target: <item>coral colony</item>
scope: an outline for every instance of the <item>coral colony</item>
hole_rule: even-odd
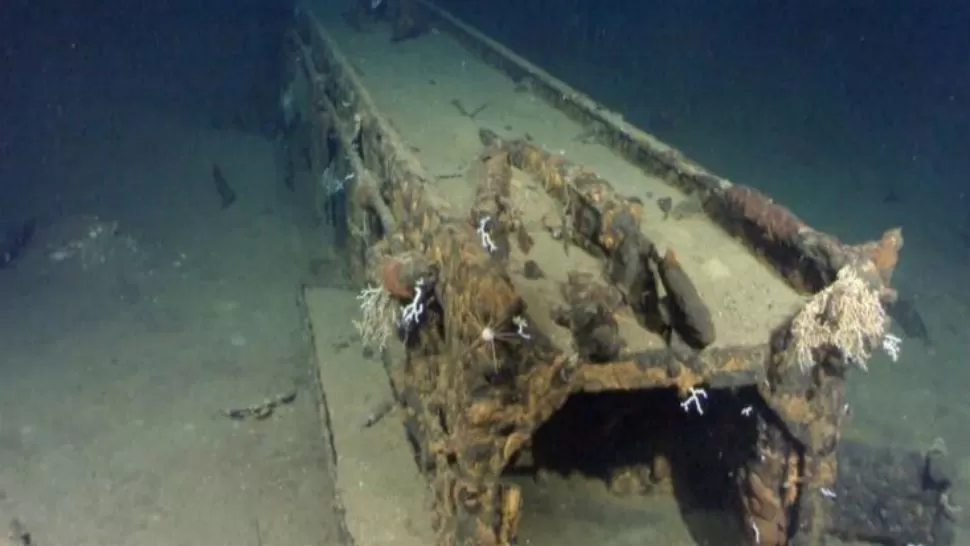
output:
[[[897,361],[900,353],[902,340],[900,337],[887,333],[882,340],[882,347],[893,362]]]
[[[527,340],[531,339],[531,336],[525,332],[525,328],[527,328],[528,324],[525,318],[521,316],[515,316],[512,320],[513,325],[517,328],[516,334],[523,339]]]
[[[353,323],[359,334],[364,345],[381,351],[385,348],[387,339],[392,333],[392,326],[396,325],[400,332],[408,333],[418,326],[425,310],[428,293],[425,279],[419,279],[416,283],[414,289],[414,296],[411,302],[401,309],[400,313],[395,312],[397,307],[387,290],[382,287],[369,287],[362,290],[357,297],[362,315],[362,319]]]
[[[414,296],[411,302],[403,308],[398,323],[399,327],[405,331],[409,331],[418,324],[425,308],[424,300],[425,294],[425,279],[418,279],[414,288]]]
[[[689,396],[680,403],[683,410],[688,413],[690,412],[692,407],[699,415],[704,415],[704,411],[702,401],[708,399],[708,394],[705,389],[701,388],[689,387]]]
[[[529,326],[527,321],[522,315],[518,315],[512,318],[512,324],[516,327],[516,332],[512,333],[505,333],[497,332],[494,328],[487,326],[483,328],[480,338],[484,343],[493,343],[498,340],[503,340],[513,339],[516,337],[526,340],[531,339],[531,335],[524,330]]]
[[[888,320],[878,294],[849,266],[839,271],[835,281],[810,299],[794,318],[792,325],[793,344],[796,360],[803,371],[808,372],[816,363],[817,350],[832,349],[847,363],[866,371],[872,348],[880,347],[894,362],[898,360],[901,350],[902,338],[887,332]],[[695,411],[700,415],[705,414],[701,403],[708,398],[705,389],[690,387],[689,396],[680,403],[685,412]],[[745,407],[741,414],[750,415],[752,410]]]
[[[816,353],[820,350],[835,350],[844,361],[866,371],[872,348],[880,345],[894,361],[899,357],[901,339],[886,332],[888,320],[878,294],[849,266],[839,271],[834,282],[811,298],[795,317],[792,324],[793,348],[797,360],[803,371],[809,371],[816,363]]]
[[[393,303],[389,294],[382,286],[364,288],[356,298],[360,303],[362,317],[360,321],[353,321],[353,325],[357,330],[364,345],[379,350],[384,350],[389,333],[388,324],[390,310],[393,309]]]
[[[355,178],[355,174],[352,173],[341,176],[337,173],[337,164],[338,160],[335,159],[324,171],[321,176],[321,183],[327,196],[330,197],[343,191],[348,183]]]
[[[485,216],[480,219],[476,233],[480,236],[482,247],[490,253],[495,253],[498,249],[494,243],[488,231],[488,226],[491,220],[491,216]]]

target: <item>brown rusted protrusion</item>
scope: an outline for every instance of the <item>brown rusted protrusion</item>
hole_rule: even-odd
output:
[[[512,172],[507,150],[497,147],[486,147],[480,157],[476,175],[477,181],[474,202],[470,211],[470,225],[475,229],[484,229],[488,234],[491,242],[495,245],[495,249],[488,249],[491,254],[504,258],[508,256],[510,238],[520,229],[516,213],[511,207],[510,190]]]
[[[856,247],[859,253],[873,263],[883,283],[887,286],[891,283],[892,276],[899,257],[899,253],[904,243],[901,227],[885,231],[880,240],[863,244]]]
[[[413,286],[402,279],[401,274],[402,262],[392,259],[387,259],[381,267],[381,281],[384,289],[394,297],[404,300],[408,300],[413,297]]]
[[[839,269],[848,266],[854,267],[881,293],[890,297],[893,293],[889,285],[903,240],[901,230],[897,228],[887,231],[880,240],[853,246],[845,244],[835,237],[813,229],[791,211],[755,189],[740,185],[731,185],[724,190],[711,192],[705,203],[705,211],[727,230],[740,238],[744,243],[764,257],[794,288],[808,292],[817,292],[834,280]],[[865,274],[873,267],[879,274],[872,276]]]
[[[385,258],[379,267],[380,281],[385,290],[394,297],[404,301],[409,301],[413,298],[415,291],[415,286],[420,282],[424,281],[431,285],[432,272],[429,263],[420,253],[412,252],[400,254]]]
[[[746,232],[755,238],[761,239],[767,243],[773,243],[791,240],[801,230],[807,228],[807,224],[785,207],[776,203],[766,195],[751,187],[740,185],[733,185],[723,192],[723,200],[726,207],[726,212],[748,224]]]
[[[697,349],[702,349],[713,343],[715,338],[715,329],[709,309],[702,299],[693,283],[678,261],[675,252],[668,249],[659,265],[660,277],[667,294],[667,305],[671,326],[687,344]]]
[[[566,284],[562,288],[563,296],[569,308],[560,310],[556,318],[559,323],[570,329],[577,350],[584,360],[595,362],[604,362],[615,360],[625,345],[624,340],[619,335],[617,322],[614,314],[622,305],[622,295],[615,289],[597,280],[590,275],[571,273]]]
[[[760,431],[756,454],[738,476],[743,514],[743,527],[752,544],[767,546],[784,546],[788,545],[789,525],[789,511],[798,501],[803,489],[802,456],[775,423],[762,420],[759,424]]]
[[[557,199],[562,205],[567,222],[568,236],[578,245],[611,255],[616,254],[629,237],[643,238],[638,246],[651,246],[639,231],[643,207],[642,202],[619,195],[606,180],[558,155],[549,154],[534,144],[522,139],[503,142],[493,135],[488,141],[502,144],[508,151],[511,164],[533,175],[542,185],[546,192]]]
[[[498,534],[499,544],[515,544],[519,521],[521,516],[522,500],[521,491],[518,486],[513,485],[503,486],[502,493],[501,508],[500,512],[501,516],[501,522]]]

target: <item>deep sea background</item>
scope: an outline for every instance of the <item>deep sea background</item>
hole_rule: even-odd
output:
[[[30,524],[41,522],[41,543],[86,544],[247,543],[251,513],[274,519],[278,532],[266,544],[303,544],[338,534],[336,517],[320,518],[333,487],[320,444],[316,409],[301,394],[302,420],[275,430],[226,427],[216,409],[252,403],[300,372],[304,324],[293,310],[294,291],[305,282],[310,263],[330,264],[307,206],[279,188],[277,158],[282,38],[294,5],[273,0],[188,0],[72,2],[5,0],[0,5],[0,237],[35,219],[41,248],[14,267],[0,268],[0,524],[13,512]],[[878,356],[869,374],[850,377],[854,435],[919,451],[944,437],[955,460],[961,489],[970,484],[970,406],[964,391],[970,377],[970,103],[970,2],[951,0],[671,0],[438,0],[443,7],[721,176],[764,191],[819,229],[852,243],[877,239],[887,227],[902,226],[906,242],[893,284],[926,321],[929,337],[905,340],[899,363]],[[84,270],[68,260],[53,264],[44,245],[88,240],[91,225],[112,232],[99,265]],[[212,190],[212,171],[217,163],[239,191],[239,203],[223,213]],[[391,76],[425,85],[428,77],[394,66]],[[241,482],[264,495],[255,501],[238,494]]]

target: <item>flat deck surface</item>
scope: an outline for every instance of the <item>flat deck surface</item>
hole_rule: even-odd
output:
[[[325,288],[308,288],[303,295],[313,335],[320,384],[325,394],[329,411],[329,424],[336,450],[337,479],[336,484],[337,495],[345,510],[347,528],[357,546],[429,546],[435,541],[428,516],[430,503],[429,489],[415,465],[402,464],[412,460],[412,450],[405,437],[400,418],[392,414],[367,428],[365,422],[383,402],[391,399],[392,395],[386,373],[380,359],[361,359],[361,348],[351,321],[334,321],[333,316],[352,316],[357,313],[359,304],[354,294],[344,290]]]
[[[370,32],[358,32],[347,26],[340,15],[344,4],[319,4],[316,8],[317,16],[354,66],[381,113],[391,121],[432,177],[439,177],[436,182],[440,195],[455,204],[455,210],[466,210],[474,191],[473,178],[466,175],[483,148],[477,133],[482,126],[510,139],[528,135],[538,144],[596,172],[611,183],[620,194],[643,199],[646,204],[643,232],[663,250],[674,249],[712,310],[718,334],[717,345],[752,345],[766,342],[769,332],[797,307],[801,298],[749,251],[705,217],[697,214],[679,220],[667,219],[653,203],[660,197],[670,197],[676,205],[687,197],[658,179],[646,175],[597,142],[583,142],[584,128],[532,94],[516,88],[516,83],[478,59],[443,32],[434,32],[404,43],[390,43],[387,27],[381,26]],[[456,102],[466,111],[482,110],[472,119],[460,112]],[[574,261],[571,257],[561,269],[572,269]]]

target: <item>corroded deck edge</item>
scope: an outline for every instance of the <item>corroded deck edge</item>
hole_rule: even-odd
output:
[[[430,179],[419,161],[387,119],[379,113],[374,101],[354,70],[353,66],[307,8],[296,9],[296,26],[300,42],[309,47],[305,53],[310,57],[317,99],[326,103],[312,106],[325,110],[339,121],[335,124],[323,119],[325,129],[332,127],[341,135],[341,143],[352,143],[351,149],[357,149],[359,154],[352,162],[355,176],[361,176],[366,183],[355,185],[355,202],[372,209],[380,223],[381,233],[390,233],[400,226],[395,222],[406,222],[420,204],[439,213],[435,224],[426,226],[429,230],[445,219],[451,206],[427,190]],[[399,203],[388,211],[374,209],[386,207],[388,203]],[[390,199],[390,192],[398,192],[404,199]]]
[[[305,296],[305,288],[301,288],[297,301],[297,304],[303,324],[304,334],[308,340],[308,358],[313,387],[312,392],[314,404],[321,423],[321,433],[328,448],[325,457],[328,476],[333,484],[337,484],[338,460],[333,434],[331,413],[328,404],[323,382],[320,376],[320,367],[318,358],[316,334],[313,329]],[[338,527],[337,531],[339,546],[358,546],[347,525],[346,506],[337,487],[335,485],[331,504],[338,521]]]

